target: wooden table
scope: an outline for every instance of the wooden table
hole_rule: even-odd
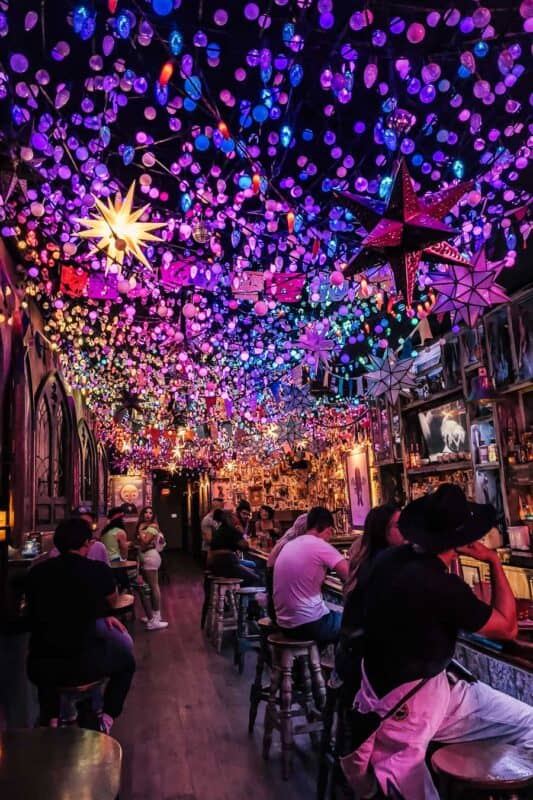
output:
[[[122,748],[116,740],[104,734],[74,727],[55,728],[16,729],[0,732],[0,796],[6,800],[64,800],[68,798],[79,798],[85,800],[115,800],[119,794],[122,757]]]

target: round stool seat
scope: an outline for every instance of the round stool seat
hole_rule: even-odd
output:
[[[213,583],[223,585],[228,585],[241,584],[243,580],[242,578],[230,578],[218,577],[212,574],[211,579]]]
[[[435,752],[432,757],[432,764],[436,771],[472,788],[492,790],[510,790],[526,788],[533,785],[533,755],[529,749],[516,746],[489,741],[476,741],[444,746]]]
[[[285,634],[280,633],[270,634],[268,638],[269,644],[286,647],[303,648],[308,648],[316,644],[313,640],[298,640],[287,637]]]
[[[113,607],[112,611],[122,611],[126,609],[131,607],[134,603],[134,595],[127,593],[125,593],[118,596],[116,603]]]
[[[262,593],[266,591],[264,587],[240,587],[237,591],[238,594],[243,595],[248,595]]]
[[[257,624],[259,625],[261,629],[271,628],[275,629],[277,627],[270,617],[265,617],[258,620]]]

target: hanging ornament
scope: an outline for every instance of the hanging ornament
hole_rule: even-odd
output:
[[[352,260],[344,274],[348,277],[376,263],[376,255],[382,263],[389,262],[394,274],[397,293],[402,293],[408,305],[411,305],[420,260],[424,257],[448,263],[469,264],[468,260],[463,257],[457,249],[446,240],[454,233],[453,229],[441,221],[444,216],[472,186],[472,182],[461,183],[422,199],[416,196],[404,159],[394,179],[387,207],[383,211],[373,201],[346,193],[337,194],[338,201],[352,210],[369,232],[362,243],[362,248]]]
[[[309,357],[308,362],[316,374],[320,363],[326,368],[330,367],[329,358],[334,346],[334,342],[328,339],[322,332],[322,326],[318,326],[310,327],[304,334],[300,336],[297,342],[289,342],[285,343],[285,349],[300,349],[305,351]]]
[[[410,396],[410,390],[415,388],[415,380],[412,372],[413,358],[398,360],[393,353],[389,352],[382,358],[370,357],[373,369],[365,374],[369,386],[367,392],[368,396],[374,398],[384,396],[391,404],[395,404],[400,394]]]
[[[485,248],[481,248],[474,259],[473,268],[459,265],[450,265],[443,271],[430,274],[433,287],[438,291],[438,298],[431,312],[438,313],[451,312],[454,323],[462,321],[469,327],[473,327],[485,308],[495,304],[507,302],[508,298],[505,292],[495,281],[504,266],[502,262],[490,265],[486,258]]]
[[[78,234],[81,238],[94,239],[99,239],[98,245],[92,250],[91,255],[106,248],[108,259],[122,265],[126,254],[133,256],[148,268],[149,265],[142,250],[145,242],[156,241],[163,241],[149,232],[165,226],[164,222],[157,223],[151,222],[137,222],[150,207],[149,203],[138,210],[132,212],[132,206],[135,187],[135,181],[130,187],[125,198],[118,191],[113,206],[109,197],[106,205],[93,195],[100,216],[96,216],[89,218],[79,218],[75,220],[89,229]]]

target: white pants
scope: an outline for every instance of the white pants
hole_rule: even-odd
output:
[[[440,800],[425,761],[426,751],[430,741],[453,743],[493,738],[499,741],[533,748],[533,707],[495,690],[481,681],[472,684],[462,681],[450,686],[446,673],[442,672],[427,682],[394,716],[383,723],[375,734],[356,751],[342,759],[342,767],[349,782],[360,797],[371,796],[375,778],[384,793],[392,785],[407,800]],[[416,682],[403,684],[381,698],[377,698],[363,670],[362,685],[354,700],[361,713],[373,711],[381,716],[394,707]]]

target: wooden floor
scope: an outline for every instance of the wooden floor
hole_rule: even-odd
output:
[[[261,704],[253,737],[247,733],[249,691],[255,666],[255,653],[247,654],[244,674],[240,677],[233,665],[229,642],[218,656],[200,630],[199,620],[203,595],[201,570],[188,556],[173,557],[170,585],[163,587],[163,615],[170,623],[168,630],[147,632],[139,621],[134,623],[137,670],[124,712],[111,732],[124,747],[124,766],[120,800],[297,800],[314,798],[316,755],[311,751],[308,737],[298,737],[292,778],[287,782],[282,781],[279,740],[275,733],[270,760],[263,761],[261,753],[264,708]]]

